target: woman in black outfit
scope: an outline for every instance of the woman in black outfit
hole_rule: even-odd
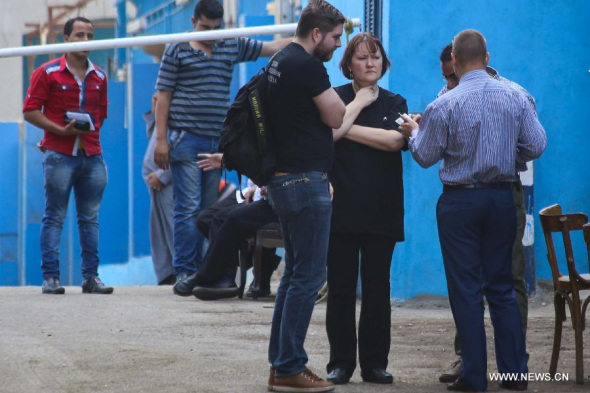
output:
[[[404,240],[403,219],[404,215],[401,150],[406,145],[395,120],[408,111],[406,101],[402,96],[377,87],[377,82],[386,72],[390,64],[380,41],[369,33],[355,35],[347,46],[340,67],[344,75],[353,82],[336,88],[338,94],[347,106],[344,122],[340,129],[334,130],[335,148],[335,161],[329,177],[334,189],[333,209],[328,257],[328,292],[326,326],[331,349],[327,380],[337,384],[347,384],[356,366],[357,339],[355,313],[357,281],[360,266],[362,293],[362,304],[358,334],[359,361],[363,382],[392,383],[394,377],[386,371],[390,344],[391,315],[390,300],[390,267],[395,243]]]

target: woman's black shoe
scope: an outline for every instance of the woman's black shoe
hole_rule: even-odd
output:
[[[384,369],[380,368],[375,368],[368,371],[363,370],[361,373],[361,376],[364,382],[376,383],[379,384],[389,384],[393,383],[393,376]]]
[[[326,380],[333,383],[334,384],[338,385],[339,384],[345,384],[349,382],[352,373],[347,372],[345,369],[341,368],[336,368],[334,369],[328,373]]]

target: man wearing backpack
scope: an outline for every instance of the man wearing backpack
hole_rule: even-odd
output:
[[[163,169],[170,167],[173,180],[174,204],[174,248],[173,267],[177,282],[173,289],[175,293],[182,296],[191,296],[196,271],[201,259],[202,236],[197,229],[196,220],[200,211],[216,200],[221,171],[217,170],[206,173],[196,165],[198,153],[215,153],[218,148],[220,130],[229,105],[229,92],[232,73],[236,63],[255,60],[260,56],[270,56],[290,42],[290,38],[267,42],[238,38],[215,41],[195,41],[171,44],[166,49],[162,59],[156,85],[158,96],[156,111],[156,143],[154,157],[156,164]],[[221,27],[224,9],[218,0],[200,0],[196,5],[191,21],[195,31],[215,30]]]
[[[331,213],[332,209],[327,172],[331,168],[333,153],[333,130],[341,126],[345,112],[345,105],[331,86],[324,62],[330,60],[334,51],[339,47],[345,19],[340,11],[323,0],[311,0],[301,14],[294,41],[275,56],[268,71],[268,118],[272,132],[276,159],[276,172],[267,186],[270,202],[279,217],[285,246],[285,269],[277,293],[270,338],[269,359],[271,366],[268,389],[272,391],[307,392],[321,392],[334,390],[333,384],[318,377],[306,367],[308,359],[303,345],[318,292],[326,279],[326,265]]]

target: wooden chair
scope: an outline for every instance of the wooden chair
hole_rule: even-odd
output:
[[[590,295],[581,303],[580,290],[590,290],[590,274],[579,274],[576,269],[571,241],[570,232],[582,230],[586,244],[590,263],[590,224],[588,224],[588,217],[583,213],[562,214],[561,205],[555,204],[541,210],[539,214],[547,248],[547,256],[552,273],[554,290],[555,328],[552,354],[549,373],[554,376],[556,372],[559,355],[563,322],[566,318],[565,302],[568,304],[575,336],[576,376],[576,384],[584,384],[583,361],[583,332],[585,328],[585,316],[590,300]],[[553,240],[553,233],[561,233],[564,245],[568,274],[562,274],[559,269],[558,261]]]
[[[268,224],[257,230],[256,234],[245,242],[240,251],[240,277],[239,298],[242,298],[245,286],[246,272],[250,265],[253,267],[254,285],[252,289],[253,299],[257,300],[260,289],[261,280],[262,248],[276,248],[284,246],[279,222]]]

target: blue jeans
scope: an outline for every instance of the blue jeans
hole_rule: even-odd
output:
[[[42,262],[41,266],[44,279],[52,277],[59,277],[59,246],[63,225],[68,208],[68,204],[72,188],[74,188],[80,245],[82,252],[81,272],[84,278],[96,277],[99,262],[98,251],[99,228],[98,213],[107,181],[107,172],[106,165],[101,154],[88,156],[81,152],[76,156],[71,156],[47,150],[43,164],[44,170],[45,194],[46,206],[41,228],[40,238]]]
[[[276,375],[280,377],[298,374],[306,369],[308,358],[303,346],[317,295],[326,279],[326,268],[332,206],[329,193],[329,185],[326,173],[316,172],[299,173],[273,177],[267,187],[270,202],[279,217],[283,236],[285,253],[285,269],[277,292],[269,348],[269,360]]]
[[[174,202],[173,235],[174,247],[173,266],[175,275],[182,273],[192,274],[196,271],[202,259],[202,247],[204,238],[197,228],[197,217],[201,210],[209,206],[217,200],[221,170],[204,171],[197,166],[198,154],[203,153],[215,153],[218,149],[219,139],[212,137],[204,137],[184,131],[175,131],[169,130],[168,140],[170,147],[170,167],[173,179]]]

